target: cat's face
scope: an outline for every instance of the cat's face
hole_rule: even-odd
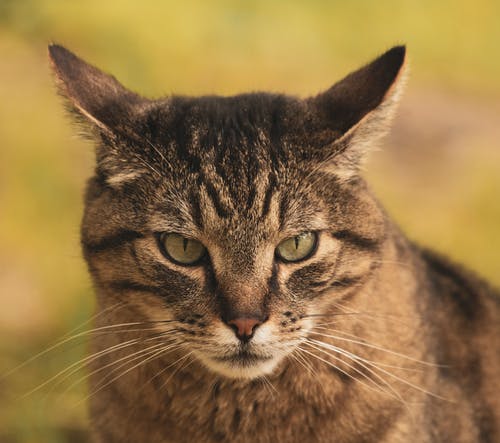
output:
[[[114,80],[59,47],[50,48],[57,75],[75,110],[89,120],[98,140],[96,176],[90,181],[81,236],[85,255],[104,304],[107,297],[138,313],[140,320],[152,321],[158,330],[171,331],[178,343],[212,370],[232,378],[252,378],[268,374],[303,341],[316,322],[325,320],[343,298],[352,296],[361,287],[376,264],[377,253],[384,236],[384,217],[357,174],[357,166],[366,144],[378,131],[395,93],[388,93],[403,64],[405,50],[395,49],[314,99],[302,100],[277,95],[253,94],[232,97],[172,98],[151,102],[125,90]]]

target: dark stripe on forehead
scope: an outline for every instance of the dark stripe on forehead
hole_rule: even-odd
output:
[[[218,216],[225,219],[230,217],[230,210],[226,206],[221,200],[219,195],[216,189],[212,183],[204,176],[200,174],[200,181],[199,179],[200,184],[204,186],[207,194],[211,201],[213,206],[215,209]]]
[[[264,198],[262,211],[261,216],[261,218],[264,218],[268,216],[270,208],[272,198],[274,194],[276,187],[276,179],[275,175],[272,171],[269,175],[268,184]]]
[[[113,234],[102,238],[96,241],[91,241],[82,239],[82,245],[86,253],[96,253],[104,251],[108,249],[112,249],[120,246],[124,244],[135,240],[144,237],[144,235],[138,232],[130,230],[120,230]]]
[[[279,205],[279,222],[280,230],[284,229],[288,208],[288,200],[287,196],[282,193],[281,193]]]
[[[337,239],[350,244],[358,248],[373,251],[377,250],[380,246],[383,240],[383,237],[374,239],[372,238],[364,237],[352,231],[346,230],[340,230],[342,231],[332,232],[333,237]]]
[[[223,181],[227,181],[228,179],[226,172],[226,170],[223,166],[225,159],[228,154],[228,144],[219,145],[215,138],[211,143],[213,144],[207,146],[208,149],[215,148],[215,155],[214,164],[216,173],[220,176]]]
[[[187,124],[185,120],[185,114],[190,106],[188,103],[182,103],[179,101],[178,105],[182,112],[178,113],[172,124],[172,127],[175,132],[175,146],[178,159],[187,166],[189,171],[193,173],[196,173],[200,171],[201,164],[201,160],[199,156],[191,152],[193,143],[193,137],[187,127]]]
[[[192,190],[189,195],[191,207],[191,216],[194,223],[199,229],[203,229],[203,215],[200,206],[199,197],[199,193]]]
[[[247,211],[251,210],[255,201],[256,195],[256,188],[254,185],[249,191],[246,203],[246,207]]]
[[[274,106],[272,113],[271,122],[270,134],[269,134],[271,143],[270,150],[270,155],[271,165],[274,171],[278,172],[280,168],[280,164],[286,157],[284,152],[282,136],[287,133],[289,129],[285,127],[283,120],[284,110],[286,106],[286,99],[283,97],[276,97],[273,104]]]

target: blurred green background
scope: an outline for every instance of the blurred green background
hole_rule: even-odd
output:
[[[498,285],[500,281],[500,59],[500,2],[495,0],[455,1],[346,0],[186,1],[0,0],[0,375],[41,350],[92,315],[93,303],[91,285],[80,255],[78,234],[83,186],[93,167],[92,145],[79,139],[65,114],[54,89],[47,62],[46,45],[52,41],[61,43],[91,62],[116,75],[127,87],[150,96],[177,93],[196,94],[207,93],[230,94],[251,90],[269,90],[304,95],[316,93],[393,45],[407,43],[412,73],[392,134],[383,142],[384,149],[373,154],[366,173],[384,204],[412,239],[445,252],[472,267]],[[83,375],[79,372],[60,385],[51,384],[30,395],[26,393],[84,355],[84,343],[66,345],[0,379],[0,442],[78,442],[85,427],[85,383],[66,389]]]

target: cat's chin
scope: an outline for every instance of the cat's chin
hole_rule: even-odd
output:
[[[282,358],[278,357],[249,359],[242,359],[237,357],[231,358],[218,358],[208,357],[200,354],[198,357],[205,366],[210,370],[216,373],[232,379],[255,379],[272,373]]]

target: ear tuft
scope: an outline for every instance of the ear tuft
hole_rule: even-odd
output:
[[[111,131],[119,127],[129,120],[132,114],[148,101],[123,87],[113,76],[104,73],[95,67],[87,63],[62,46],[54,44],[48,46],[49,57],[56,79],[57,84],[62,95],[66,97],[75,111],[102,130]]]

